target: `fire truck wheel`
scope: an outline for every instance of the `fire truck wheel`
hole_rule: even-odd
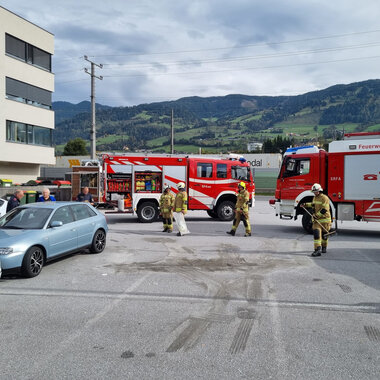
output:
[[[159,214],[158,208],[156,204],[152,202],[144,202],[138,207],[137,211],[137,215],[140,222],[145,223],[151,223],[155,221],[158,218]]]
[[[234,218],[234,210],[235,204],[231,201],[224,201],[220,203],[217,210],[217,214],[220,220],[225,221],[232,221]]]
[[[302,217],[302,225],[305,231],[310,234],[312,233],[312,222],[310,214],[304,213]]]
[[[214,218],[218,218],[218,214],[213,210],[207,210],[207,214],[211,217]]]

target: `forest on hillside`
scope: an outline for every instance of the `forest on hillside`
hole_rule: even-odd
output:
[[[320,91],[316,91],[296,96],[281,96],[275,97],[265,96],[233,95],[206,98],[194,97],[183,98],[173,101],[146,104],[130,107],[110,107],[99,105],[96,116],[97,130],[97,150],[140,150],[167,151],[170,144],[171,109],[174,113],[176,151],[190,153],[200,147],[211,152],[216,151],[243,150],[247,143],[251,141],[262,142],[267,149],[277,137],[295,142],[304,143],[339,138],[343,132],[380,130],[380,80],[370,80],[346,85],[336,85]],[[57,122],[54,134],[54,140],[58,150],[69,140],[80,137],[88,141],[90,137],[91,115],[89,111],[81,112],[88,102],[82,102],[80,107],[66,103],[59,108],[61,122]]]

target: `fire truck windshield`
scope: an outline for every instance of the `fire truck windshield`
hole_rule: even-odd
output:
[[[289,177],[303,175],[308,174],[310,170],[310,159],[306,158],[301,158],[297,159],[291,158],[286,158],[283,164],[283,167],[280,173],[279,178],[280,178],[282,173],[282,177]]]
[[[231,168],[231,174],[232,178],[249,182],[250,180],[250,169],[249,167],[233,166]]]

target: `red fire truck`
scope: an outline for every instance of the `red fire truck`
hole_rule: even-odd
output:
[[[330,204],[333,220],[347,221],[351,220],[364,221],[375,221],[380,222],[380,132],[372,133],[352,133],[344,135],[344,140],[330,142],[328,152],[315,146],[307,146],[291,148],[285,152],[276,187],[275,199],[270,200],[270,204],[275,208],[276,215],[283,219],[297,219],[298,215],[302,215],[302,225],[306,231],[311,232],[311,217],[298,205],[302,203],[311,201],[313,194],[310,190],[313,183],[319,183],[330,200]]]
[[[166,155],[147,155],[143,156],[131,155],[112,155],[106,154],[102,156],[103,202],[115,206],[122,201],[124,212],[131,213],[136,213],[141,222],[151,222],[158,218],[159,212],[159,199],[165,185],[169,185],[173,193],[177,192],[176,185],[180,182],[185,182],[188,195],[188,210],[206,210],[209,216],[226,221],[233,219],[236,199],[237,184],[242,181],[246,182],[246,187],[250,194],[251,204],[254,199],[254,193],[255,189],[250,165],[242,156],[231,155],[228,159]]]

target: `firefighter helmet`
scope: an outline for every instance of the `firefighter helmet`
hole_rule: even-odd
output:
[[[183,182],[179,182],[177,185],[177,189],[180,190],[185,188],[185,183]]]
[[[323,190],[320,184],[316,183],[314,184],[313,185],[311,189],[312,192],[322,192]]]
[[[238,185],[240,187],[241,187],[245,189],[246,188],[246,184],[244,182],[240,182]]]
[[[172,189],[171,188],[171,186],[169,184],[165,183],[164,186],[164,191]]]

